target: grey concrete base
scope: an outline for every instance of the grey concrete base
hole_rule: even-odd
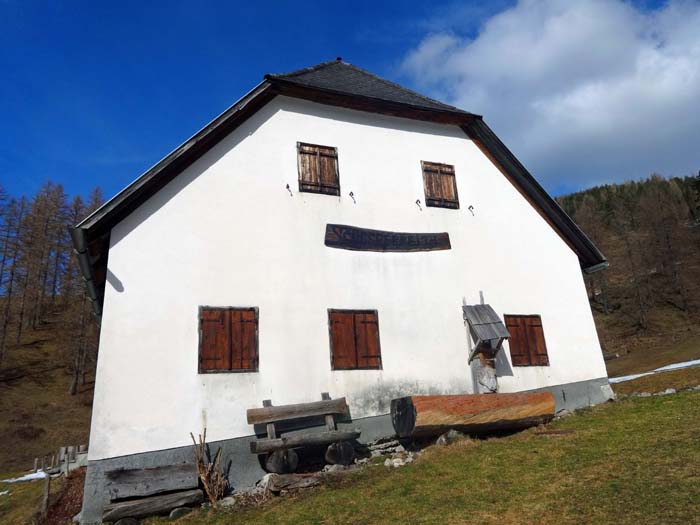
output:
[[[611,388],[607,377],[603,377],[595,379],[559,385],[545,387],[537,389],[529,390],[533,392],[540,391],[551,391],[555,399],[557,413],[563,410],[573,410],[606,402],[614,398],[614,394]]]
[[[146,468],[194,462],[193,445],[171,449],[155,451],[88,462],[81,519],[81,524],[100,524],[104,505],[109,502],[104,489],[104,472],[116,469]],[[209,445],[213,453],[220,447],[222,451],[222,464],[227,472],[230,484],[235,489],[251,488],[265,473],[260,466],[257,456],[251,453],[249,443],[255,440],[256,436],[247,436],[223,441],[211,442]],[[564,409],[571,410],[605,402],[614,397],[606,377],[592,380],[540,388],[531,391],[551,391],[555,397],[557,413]],[[359,441],[366,442],[395,435],[389,414],[337,423],[340,429],[358,428],[362,433]]]

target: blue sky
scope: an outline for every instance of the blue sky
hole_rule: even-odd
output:
[[[390,4],[375,2],[240,3],[174,2],[41,2],[0,0],[0,182],[11,194],[34,193],[46,178],[62,183],[69,194],[84,193],[97,184],[111,197],[260,81],[264,73],[289,71],[339,56],[370,71],[485,116],[487,121],[553,194],[601,183],[643,176],[653,171],[677,175],[700,169],[700,160],[694,152],[700,121],[689,114],[700,99],[698,2],[647,3],[628,4],[611,0],[491,2],[405,2]],[[663,136],[650,140],[659,116],[671,113],[681,131],[662,129]],[[662,76],[659,88],[649,93],[647,75]],[[597,116],[590,106],[599,107],[612,106]],[[534,51],[523,58],[516,55],[528,46]],[[498,29],[526,26],[508,31],[505,39]],[[626,99],[637,105],[619,109]]]

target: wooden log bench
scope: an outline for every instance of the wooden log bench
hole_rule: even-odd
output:
[[[265,468],[268,472],[279,473],[294,472],[298,464],[298,457],[294,449],[305,447],[328,445],[325,455],[326,461],[333,464],[350,464],[354,458],[354,448],[350,442],[361,436],[358,430],[337,430],[335,415],[348,414],[348,408],[345,398],[331,399],[328,393],[322,393],[322,401],[276,406],[272,406],[271,400],[264,400],[262,408],[247,409],[247,423],[254,425],[266,425],[267,436],[250,443],[251,453],[265,456]],[[326,425],[320,430],[299,435],[279,437],[279,431],[276,425],[289,421],[323,416]]]

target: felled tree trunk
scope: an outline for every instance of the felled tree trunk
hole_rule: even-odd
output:
[[[434,436],[453,429],[470,434],[480,434],[499,430],[520,429],[548,422],[554,417],[555,405],[553,395],[549,392],[536,392],[532,393],[414,396],[395,399],[391,401],[391,415],[394,428],[400,438]]]

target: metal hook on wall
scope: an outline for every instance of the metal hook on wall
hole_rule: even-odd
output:
[[[417,199],[415,202],[418,207],[422,212],[422,208],[421,204],[420,199]]]
[[[290,196],[294,196],[293,195],[292,191],[289,185],[288,183],[285,188],[289,191],[290,195]]]
[[[355,204],[356,204],[356,201],[354,197],[354,194],[351,190],[349,194],[349,195],[352,199]]]

